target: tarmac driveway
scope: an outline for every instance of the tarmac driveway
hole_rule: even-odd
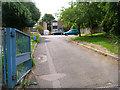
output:
[[[36,66],[34,70],[33,69],[34,75],[38,83],[38,88],[94,88],[111,87],[118,86],[118,62],[112,58],[110,57],[101,55],[96,52],[93,51],[88,49],[81,46],[78,46],[65,40],[66,39],[71,37],[73,36],[63,36],[59,35],[51,36],[53,35],[49,36],[43,36],[41,37],[42,39],[40,43],[38,44],[34,54],[34,55]]]

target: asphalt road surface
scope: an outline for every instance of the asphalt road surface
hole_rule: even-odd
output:
[[[34,55],[36,66],[34,70],[33,71],[36,79],[38,83],[38,88],[94,88],[113,87],[118,86],[118,62],[112,58],[110,57],[98,54],[98,53],[88,49],[81,46],[76,45],[70,42],[66,41],[67,38],[74,37],[72,36],[68,36],[54,35],[56,36],[50,35],[52,36],[42,36],[41,39],[42,39],[40,43],[38,44],[36,49]]]

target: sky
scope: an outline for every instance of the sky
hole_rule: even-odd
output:
[[[55,15],[56,12],[57,14],[58,10],[59,10],[63,7],[69,7],[69,6],[68,2],[72,1],[76,1],[74,0],[34,0],[34,1],[36,5],[39,9],[41,13],[41,17],[43,17],[45,13],[50,14],[51,14],[55,17],[56,21],[58,19]]]

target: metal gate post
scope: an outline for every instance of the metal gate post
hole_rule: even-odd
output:
[[[2,78],[2,82],[0,88],[0,90],[3,84],[3,70],[2,66],[3,68],[2,63],[2,28],[0,28],[1,33],[0,31],[1,35],[1,38],[0,36],[1,40],[1,49],[0,47],[1,51],[0,54],[1,52],[1,57],[0,60],[1,58],[0,64],[1,62],[1,66]]]
[[[13,72],[12,70],[12,76],[13,84],[15,85],[17,82],[17,75],[16,62],[16,31],[15,30],[17,29],[13,28],[12,31],[11,35],[12,41],[12,68]]]
[[[8,88],[13,88],[16,83],[17,79],[16,63],[16,36],[15,29],[9,28],[6,29],[7,35],[7,69],[8,73],[7,77],[8,79]]]

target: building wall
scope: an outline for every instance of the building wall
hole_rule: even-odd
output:
[[[56,20],[52,20],[54,21],[51,21],[51,32],[54,32],[54,30],[58,30],[58,22]],[[53,24],[54,24],[54,25],[53,26]]]
[[[90,33],[90,29],[86,28],[82,29],[84,28],[81,28],[80,31],[83,35],[83,33],[88,34]]]
[[[47,30],[47,23],[45,22],[40,22],[39,25],[41,25],[43,28],[43,30]]]
[[[104,31],[103,32],[102,27],[97,27],[93,29],[92,32],[93,33],[103,33]],[[90,33],[90,28],[88,28],[82,29],[84,28],[80,29],[80,32],[83,33],[90,34],[91,32]]]
[[[43,22],[43,29],[46,30],[47,30],[47,23],[45,22]]]
[[[54,20],[52,21],[51,22],[51,31],[52,33],[54,28],[58,30],[61,29],[62,29],[63,23],[64,22],[58,22]],[[56,26],[53,26],[54,21],[55,22],[57,22],[57,29]]]
[[[58,31],[61,27],[62,30],[63,22],[58,22]]]
[[[51,21],[51,32],[53,32],[53,21]]]

